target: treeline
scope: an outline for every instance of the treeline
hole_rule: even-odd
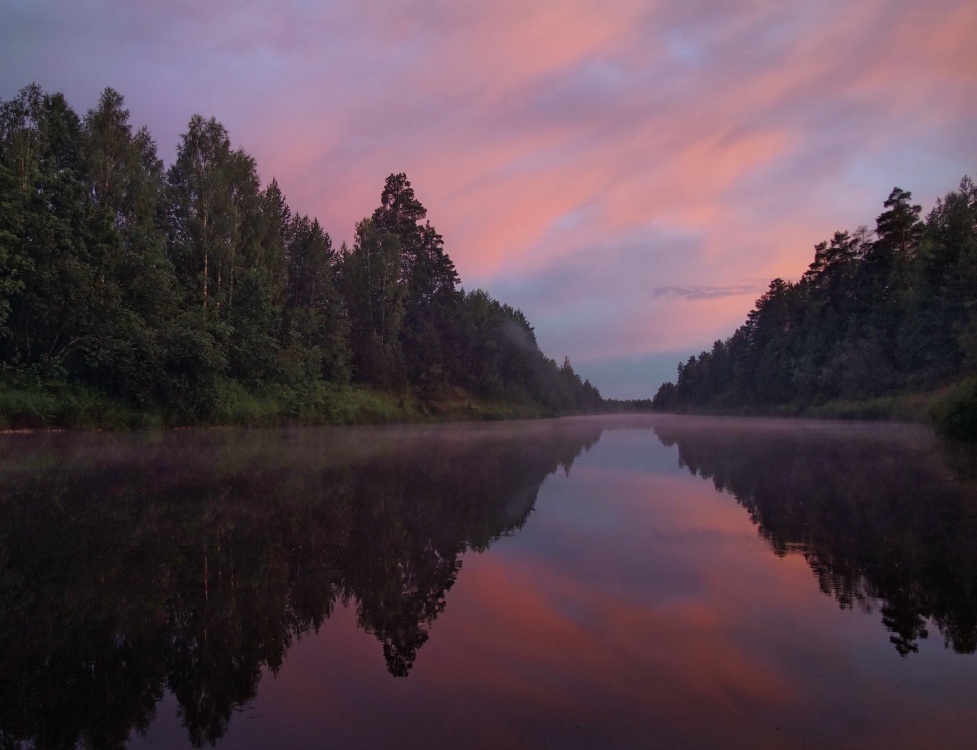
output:
[[[796,284],[776,278],[733,336],[679,365],[677,382],[663,384],[652,401],[658,411],[731,410],[754,407],[789,406],[801,409],[834,401],[864,401],[904,393],[933,391],[956,383],[955,389],[937,405],[937,417],[949,434],[977,433],[977,380],[970,376],[977,374],[977,187],[965,176],[958,189],[939,200],[924,221],[920,219],[921,207],[912,203],[910,193],[896,187],[888,197],[872,231],[863,226],[853,233],[837,231],[831,241],[816,245],[814,261]]]
[[[604,411],[614,413],[648,412],[653,410],[653,402],[651,398],[643,399],[626,399],[622,400],[616,399],[604,399]]]
[[[480,291],[465,293],[440,237],[403,173],[388,177],[377,210],[357,224],[353,246],[336,248],[318,220],[291,211],[275,179],[262,187],[253,157],[233,146],[221,123],[195,115],[181,139],[173,165],[165,168],[147,128],[133,129],[121,94],[106,88],[96,108],[79,118],[60,93],[47,94],[34,84],[0,105],[0,383],[5,393],[82,392],[160,416],[166,424],[218,421],[230,402],[267,398],[284,407],[287,417],[313,419],[329,394],[352,383],[391,393],[432,397],[459,388],[476,397],[536,405],[550,412],[595,410],[602,403],[598,390],[575,374],[567,359],[561,367],[540,352],[531,326],[522,313]]]

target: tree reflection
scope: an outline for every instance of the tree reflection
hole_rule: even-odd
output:
[[[678,445],[680,464],[693,474],[712,480],[717,490],[730,492],[746,510],[776,554],[802,553],[824,593],[835,597],[843,609],[858,606],[869,612],[881,603],[882,620],[897,651],[903,655],[918,651],[918,640],[927,638],[930,621],[957,653],[973,653],[977,647],[977,489],[973,480],[974,454],[972,448],[943,446],[913,430],[894,428],[890,431],[819,425],[801,427],[795,422],[785,424],[726,420],[708,422],[665,420],[655,424],[654,431],[665,446]]]
[[[255,696],[263,668],[279,670],[294,639],[319,628],[339,602],[356,605],[359,625],[380,640],[390,673],[407,676],[456,578],[464,551],[482,549],[526,523],[542,480],[598,440],[599,428],[582,421],[511,428],[184,433],[149,436],[37,436],[8,439],[0,446],[0,747],[123,747],[132,729],[146,730],[166,689],[172,692],[192,744],[215,743],[226,733],[234,711]]]

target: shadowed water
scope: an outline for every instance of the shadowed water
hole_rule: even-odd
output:
[[[175,432],[149,435],[45,434],[0,436],[0,747],[366,747],[969,746],[977,722],[977,460],[973,449],[944,447],[920,428],[822,423],[665,417],[619,417],[446,427]]]

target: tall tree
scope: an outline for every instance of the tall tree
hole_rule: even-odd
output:
[[[162,160],[157,156],[156,146],[145,127],[133,132],[123,97],[109,87],[103,93],[96,108],[88,112],[83,123],[83,140],[88,169],[88,195],[95,208],[101,215],[102,241],[109,250],[103,258],[101,275],[104,280],[112,279],[116,285],[120,310],[102,321],[105,344],[91,354],[92,363],[103,372],[100,379],[115,380],[113,390],[122,392],[144,405],[153,398],[161,377],[166,337],[176,315],[173,268],[166,255],[165,233],[160,222],[159,206],[165,190]]]
[[[399,336],[404,316],[404,301],[406,286],[401,279],[401,267],[402,257],[399,237],[395,233],[379,230],[370,218],[357,223],[355,243],[353,249],[344,253],[341,263],[341,276],[351,323],[350,336],[352,347],[355,379],[382,387],[396,387],[403,384],[403,357]]]
[[[336,275],[338,259],[329,236],[317,221],[301,214],[288,220],[285,229],[288,277],[286,286],[285,325],[290,366],[306,377],[322,378],[328,382],[345,384],[350,376],[347,337],[349,331],[349,320],[344,301],[337,287]]]
[[[199,115],[193,115],[178,147],[177,157],[168,174],[170,190],[169,217],[171,255],[179,277],[183,280],[190,300],[195,301],[206,319],[212,310],[216,313],[233,298],[234,274],[242,256],[249,257],[242,246],[248,238],[245,230],[250,213],[258,204],[259,185],[254,160],[242,151],[232,149],[226,129],[213,118],[206,120]],[[251,250],[251,258],[259,257],[257,250]]]
[[[411,383],[422,388],[437,386],[445,382],[451,337],[449,333],[453,312],[461,300],[455,289],[459,278],[453,264],[444,250],[443,237],[425,220],[427,212],[416,196],[404,173],[388,176],[381,197],[381,204],[374,212],[372,220],[378,231],[391,233],[399,239],[401,251],[401,277],[405,286],[405,320],[400,333],[407,375]]]
[[[157,154],[156,145],[145,126],[134,132],[129,121],[129,112],[124,106],[124,97],[113,89],[107,87],[100,97],[98,106],[87,113],[83,125],[91,197],[96,206],[110,213],[117,225],[135,230],[153,228],[156,222],[158,205],[164,185],[163,164]]]
[[[5,280],[8,337],[3,346],[3,361],[25,367],[60,370],[72,364],[67,358],[76,357],[102,318],[101,294],[105,289],[98,267],[102,248],[97,241],[91,205],[86,198],[86,166],[83,153],[80,122],[61,94],[46,95],[35,85],[23,89],[15,99],[0,104],[0,159],[6,169],[6,184],[4,230],[8,276]]]

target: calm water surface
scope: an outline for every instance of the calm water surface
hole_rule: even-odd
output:
[[[655,416],[579,419],[482,426],[183,432],[148,435],[54,434],[0,436],[0,747],[262,748],[379,747],[974,747],[977,727],[977,461],[974,449],[945,447],[923,430],[907,427]]]

